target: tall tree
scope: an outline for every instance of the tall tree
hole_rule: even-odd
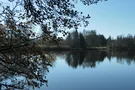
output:
[[[72,46],[73,42],[72,38],[70,33],[69,33],[66,39],[67,45]]]
[[[85,39],[82,33],[79,34],[80,40],[80,48],[86,49],[86,44]]]
[[[72,47],[75,48],[79,48],[80,47],[79,44],[79,38],[78,31],[76,29],[73,33],[73,43]]]

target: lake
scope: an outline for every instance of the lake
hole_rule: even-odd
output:
[[[135,53],[130,51],[126,52],[116,52],[96,51],[86,51],[88,52],[80,51],[74,51],[70,52],[57,52],[53,54],[57,57],[56,58],[52,63],[53,63],[53,67],[51,67],[50,66],[49,71],[46,76],[48,80],[48,87],[45,85],[43,86],[39,89],[35,88],[38,90],[135,90]]]

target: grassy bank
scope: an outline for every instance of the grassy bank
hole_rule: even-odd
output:
[[[108,48],[104,47],[94,47],[80,48],[74,48],[67,46],[47,46],[49,47],[45,46],[41,46],[39,47],[45,50],[81,50],[79,51],[84,50],[106,50]]]

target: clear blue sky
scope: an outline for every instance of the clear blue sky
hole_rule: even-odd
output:
[[[94,29],[98,32],[97,33],[103,34],[106,37],[111,36],[115,38],[116,38],[117,35],[121,35],[122,34],[126,36],[128,34],[130,34],[135,35],[135,0],[109,0],[105,2],[99,2],[99,3],[95,5],[87,6],[82,5],[82,3],[78,3],[76,7],[79,10],[84,12],[84,14],[90,14],[91,17],[89,26],[86,28],[90,30],[93,29]],[[82,30],[82,28],[79,29]]]

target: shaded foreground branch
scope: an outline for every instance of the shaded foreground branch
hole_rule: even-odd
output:
[[[48,79],[47,81],[46,76],[45,74],[49,71],[48,68],[49,66],[53,66],[51,64],[51,60],[53,60],[53,55],[46,53],[42,52],[39,48],[33,47],[32,48],[28,47],[24,47],[22,48],[16,49],[17,52],[11,51],[13,50],[7,51],[3,52],[5,53],[0,53],[0,76],[1,74],[0,81],[0,89],[27,89],[33,87],[33,88],[38,87],[39,89],[42,85],[46,84],[47,86]]]

